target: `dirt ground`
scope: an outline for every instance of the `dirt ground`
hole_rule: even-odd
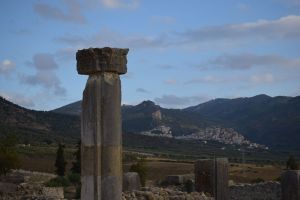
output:
[[[251,183],[259,178],[265,181],[273,181],[280,177],[283,167],[279,166],[267,165],[245,164],[236,164],[230,163],[229,168],[229,176],[230,180],[232,180],[236,183]],[[194,172],[194,165],[191,163],[169,162],[157,161],[148,161],[146,164],[148,172],[147,179],[153,182],[157,181],[162,180],[168,175],[190,174]],[[124,165],[124,171],[128,171],[130,164],[126,164],[128,165]]]
[[[229,171],[230,179],[237,183],[250,183],[259,178],[266,181],[275,180],[279,177],[282,171],[283,167],[276,165],[266,165],[246,164],[242,164],[230,163],[229,167]],[[190,174],[194,172],[194,167],[193,163],[176,162],[164,161],[152,159],[147,161],[146,162],[147,169],[148,173],[147,179],[153,182],[159,181],[164,179],[168,175]],[[26,170],[54,173],[55,168],[54,165],[54,159],[50,159],[45,157],[34,158],[26,156],[21,157],[22,169]],[[126,172],[128,171],[132,163],[128,163],[123,165],[123,171]],[[72,161],[68,160],[67,168],[70,169]]]

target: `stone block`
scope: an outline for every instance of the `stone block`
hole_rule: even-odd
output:
[[[208,193],[215,197],[216,200],[227,200],[229,199],[228,176],[228,159],[226,158],[218,158],[214,159],[209,159],[197,160],[195,163],[195,187],[196,191]]]
[[[43,187],[42,190],[42,194],[47,197],[58,199],[64,199],[64,191],[63,187]]]
[[[79,74],[87,75],[94,74],[100,72],[110,72],[120,74],[125,74],[127,71],[127,60],[126,56],[129,50],[130,49],[125,49],[105,47],[106,48],[92,48],[80,50],[76,53],[77,66],[77,70]]]
[[[166,178],[166,183],[169,185],[180,185],[184,183],[184,176],[180,175],[168,175]]]
[[[282,200],[300,200],[300,170],[287,170],[282,173],[281,180],[282,196]]]
[[[17,190],[17,185],[12,183],[2,182],[0,182],[0,193],[7,194],[12,194],[16,192]]]
[[[4,176],[0,176],[0,181],[3,182],[18,184],[22,183],[26,180],[25,179],[23,175],[15,174],[11,174]]]
[[[123,178],[123,191],[127,191],[140,190],[141,188],[141,183],[140,178],[138,173],[134,172],[127,172],[129,173],[124,173]]]

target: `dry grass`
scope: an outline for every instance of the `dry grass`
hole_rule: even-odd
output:
[[[282,167],[280,166],[266,165],[244,164],[230,164],[229,169],[229,173],[230,179],[237,183],[251,183],[254,179],[260,178],[266,181],[272,181],[278,178],[282,171]],[[173,162],[153,161],[147,161],[146,165],[148,170],[148,179],[153,182],[157,181],[162,180],[168,175],[172,175],[189,174],[194,172],[194,165],[191,163]],[[124,167],[124,171],[128,171],[130,164],[126,164]]]
[[[235,181],[236,182],[249,183],[258,178],[262,179],[266,181],[273,181],[277,179],[281,174],[283,168],[282,166],[266,165],[244,164],[231,164],[229,169],[230,179]]]

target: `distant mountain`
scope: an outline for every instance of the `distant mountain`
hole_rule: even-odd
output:
[[[0,98],[0,136],[4,134],[12,133],[16,134],[20,142],[33,143],[39,143],[43,142],[48,143],[61,141],[70,142],[74,142],[79,139],[80,127],[80,118],[76,116],[54,113],[55,112],[36,111],[27,109],[19,106],[8,101],[1,97]]]
[[[259,95],[247,98],[225,99],[217,99],[184,109],[164,109],[150,101],[145,101],[135,106],[130,106],[126,105],[122,106],[123,128],[125,132],[144,133],[150,135],[156,135],[169,137],[171,132],[173,137],[185,136],[197,138],[213,128],[215,133],[208,132],[214,137],[234,138],[238,141],[241,139],[239,134],[236,139],[236,132],[242,135],[248,140],[258,143],[281,149],[292,148],[300,149],[300,96],[296,97],[285,97],[281,96],[275,97],[270,97],[266,95]],[[55,112],[70,114],[72,113],[76,114],[80,114],[80,101],[55,110]],[[224,140],[221,138],[217,138],[217,140]]]
[[[122,121],[124,133],[136,133],[145,135],[194,140],[192,139],[212,140],[228,144],[245,144],[251,146],[255,146],[253,142],[280,149],[300,149],[300,97],[270,97],[266,95],[260,95],[248,98],[224,99],[217,99],[184,109],[166,109],[161,107],[150,101],[145,101],[135,106],[127,105],[122,105]],[[49,112],[28,110],[12,103],[0,97],[0,134],[12,132],[16,133],[22,138],[31,141],[52,141],[63,140],[74,141],[78,139],[80,135],[80,122],[81,102],[79,101],[62,107]]]
[[[136,151],[148,152],[160,155],[160,154],[173,155],[176,159],[180,157],[185,159],[191,156],[194,158],[200,158],[217,156],[228,157],[233,161],[241,160],[242,156],[239,150],[240,146],[232,145],[231,141],[241,142],[245,141],[242,136],[231,128],[221,127],[215,122],[202,118],[197,112],[191,111],[172,109],[164,109],[150,101],[145,101],[140,104],[135,106],[122,106],[123,118],[123,136],[123,145],[125,149]],[[36,111],[24,108],[10,102],[0,96],[0,138],[4,135],[10,133],[15,133],[20,143],[39,144],[37,145],[62,142],[69,143],[76,143],[80,137],[80,116],[69,114],[74,113],[70,107],[81,103],[77,103],[70,106],[68,114],[56,113],[60,111],[60,108],[54,112]],[[251,161],[276,160],[282,160],[286,159],[286,153],[282,152],[274,153],[261,148],[246,149],[247,160]],[[154,134],[161,137],[149,137],[148,134]],[[202,140],[194,140],[199,137],[203,137]],[[186,137],[186,139],[178,139],[178,137]],[[168,137],[172,134],[172,138]],[[210,140],[213,138],[217,140]]]
[[[258,95],[250,98],[222,99],[215,99],[202,104],[184,109],[185,111],[198,114],[198,116],[208,120],[212,120],[221,125],[224,126],[233,128],[249,139],[256,142],[280,148],[292,148],[292,147],[300,149],[300,96],[294,97],[283,97],[285,96],[270,97],[266,95]]]
[[[53,112],[62,114],[75,115],[80,115],[81,113],[81,101],[77,101],[77,102],[72,103],[65,106],[63,106],[54,110],[53,111]]]

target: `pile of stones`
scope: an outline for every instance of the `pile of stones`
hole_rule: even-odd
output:
[[[13,200],[17,199],[24,200],[54,200],[64,199],[64,191],[62,187],[55,187],[57,188],[50,187],[46,187],[42,184],[53,177],[50,173],[49,176],[45,173],[41,173],[20,171],[14,171],[14,172],[5,176],[0,176],[0,200]]]
[[[145,187],[138,191],[134,190],[135,191],[129,191],[123,192],[122,196],[122,200],[173,200],[213,200],[214,198],[206,196],[205,194],[196,192],[189,193],[177,190],[175,189],[177,188],[172,188],[166,187],[168,188],[152,187]]]

